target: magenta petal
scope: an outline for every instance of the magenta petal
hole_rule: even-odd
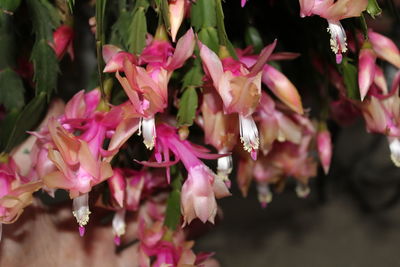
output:
[[[194,150],[192,151],[195,156],[199,158],[208,159],[216,159],[226,156],[230,155],[229,153],[223,154],[217,154],[205,153],[198,151]]]
[[[115,55],[119,52],[123,50],[122,49],[116,46],[112,45],[104,45],[102,49],[102,56],[104,60],[104,62],[108,63],[112,58]]]
[[[250,74],[249,72],[248,76],[254,76],[258,74],[263,68],[265,64],[269,58],[275,48],[277,43],[277,39],[275,39],[273,43],[265,47],[261,52],[259,57],[256,62],[251,69]]]
[[[185,34],[185,35],[178,40],[176,48],[174,53],[167,67],[167,70],[174,70],[183,66],[183,63],[191,56],[192,56],[195,45],[194,33],[192,28],[190,28]]]
[[[135,160],[134,161],[145,166],[150,167],[168,167],[176,164],[179,160],[179,158],[178,158],[174,161],[167,161],[158,163],[158,162],[141,161]]]
[[[79,233],[81,237],[83,237],[85,233],[85,227],[83,226],[79,226]]]
[[[339,64],[342,62],[343,57],[341,53],[337,53],[339,54],[336,54],[336,63]]]
[[[121,242],[121,238],[120,237],[116,235],[114,238],[114,241],[115,245],[120,246]]]
[[[249,154],[251,154],[251,158],[255,161],[257,160],[257,151],[258,150],[252,149],[251,153]]]

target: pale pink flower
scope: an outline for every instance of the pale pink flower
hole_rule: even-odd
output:
[[[157,141],[155,149],[155,157],[157,161],[153,163],[149,162],[140,162],[144,165],[154,167],[167,167],[181,161],[188,172],[188,177],[182,187],[181,208],[185,223],[189,223],[196,217],[205,223],[207,221],[214,222],[214,218],[216,214],[217,206],[215,197],[219,198],[231,195],[223,181],[216,178],[216,175],[198,158],[215,159],[224,155],[218,155],[208,154],[206,149],[192,144],[188,141],[180,139],[174,128],[165,124],[157,125]],[[172,163],[170,159],[170,151],[175,155],[175,159]],[[167,168],[167,177],[169,182],[169,172]],[[164,156],[164,161],[161,160]]]
[[[124,52],[119,51],[115,47],[105,46],[103,53],[105,56],[106,65],[104,71],[111,72],[117,71],[116,76],[130,100],[132,107],[131,113],[142,118],[141,123],[144,141],[147,148],[152,149],[156,138],[155,123],[155,114],[159,112],[163,112],[168,103],[168,82],[174,70],[183,66],[183,63],[192,55],[195,44],[193,30],[189,29],[186,34],[179,39],[175,49],[171,45],[167,40],[160,40],[156,38],[152,40],[151,44],[144,49],[139,59],[137,59],[133,56],[129,56]],[[119,71],[124,71],[125,77],[120,76]],[[146,63],[146,68],[139,66]]]
[[[316,15],[326,19],[329,25],[328,30],[331,36],[330,43],[332,51],[336,54],[336,62],[339,64],[342,60],[342,54],[347,52],[346,34],[340,22],[340,20],[347,18],[360,16],[363,11],[367,8],[368,0],[340,0],[336,1],[332,0],[299,0],[300,4],[300,16],[302,17]]]
[[[259,147],[258,129],[251,115],[259,103],[261,94],[261,79],[263,66],[272,52],[276,44],[276,40],[274,43],[266,47],[261,53],[257,61],[250,69],[244,64],[229,57],[221,60],[213,51],[199,41],[200,50],[200,54],[206,74],[212,80],[214,87],[217,91],[222,99],[224,110],[226,114],[235,113],[239,114],[239,125],[241,140],[246,151],[250,152],[254,160],[257,156],[257,151]]]
[[[364,42],[362,49],[361,49],[359,54],[358,71],[359,69],[358,76],[358,81],[360,92],[361,100],[363,100],[367,94],[369,89],[372,84],[374,80],[375,74],[375,69],[376,55],[372,48],[371,44],[368,42]]]

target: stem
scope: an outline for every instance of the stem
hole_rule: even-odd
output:
[[[216,10],[217,30],[220,43],[221,46],[225,46],[228,50],[230,54],[233,58],[238,59],[237,55],[233,47],[228,38],[225,27],[224,20],[224,15],[221,0],[215,0],[216,2]]]
[[[368,28],[365,18],[363,14],[361,14],[360,19],[360,21],[364,37],[367,42],[369,38],[368,37]]]
[[[105,39],[103,27],[104,22],[104,18],[105,8],[107,0],[97,0],[96,5],[96,45],[97,61],[98,73],[100,89],[102,97],[102,99],[105,99],[105,94],[103,82],[104,82],[104,73],[103,75],[104,62],[102,56],[102,49],[104,42]]]

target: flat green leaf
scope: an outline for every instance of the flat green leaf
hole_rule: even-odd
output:
[[[248,27],[247,28],[245,34],[245,41],[247,46],[252,46],[254,50],[255,53],[257,54],[263,49],[264,45],[263,46],[263,41],[259,32],[258,31],[255,27],[250,26]]]
[[[202,83],[203,74],[202,70],[201,63],[198,59],[196,59],[193,66],[185,75],[183,79],[183,88],[194,87],[198,87],[202,86],[203,82]]]
[[[341,64],[341,68],[343,77],[347,92],[347,97],[351,98],[352,99],[358,100],[360,99],[358,83],[358,75],[357,68],[351,63],[350,63],[348,58],[344,57]]]
[[[129,35],[130,35],[129,31],[128,31],[130,23],[133,19],[134,12],[122,11],[119,15],[117,20],[112,27],[111,38],[110,43],[120,47],[124,50],[128,50]]]
[[[128,47],[129,51],[134,53],[136,54],[140,54],[146,45],[147,24],[146,19],[145,12],[145,8],[141,7],[139,7],[136,11],[133,17],[133,19],[130,25],[129,26],[130,36],[129,34]]]
[[[0,7],[3,11],[8,12],[13,12],[20,6],[21,2],[21,0],[0,0]]]
[[[186,125],[187,126],[191,126],[195,117],[195,115],[198,105],[198,96],[195,88],[193,87],[188,87],[183,93],[180,99],[178,112],[177,114],[178,126]]]
[[[170,30],[170,17],[169,19],[170,14],[169,13],[168,0],[161,0],[160,3],[160,9],[161,15],[163,19],[164,25],[167,31],[169,32]]]
[[[171,167],[171,174],[172,180],[171,187],[172,185],[172,190],[168,198],[167,203],[166,216],[164,221],[164,225],[165,225],[172,230],[175,230],[179,223],[181,218],[180,203],[181,192],[182,182],[183,179],[181,173],[178,171],[176,166]]]
[[[15,123],[21,111],[22,110],[13,109],[15,110],[8,111],[6,116],[5,117],[1,122],[0,127],[0,152],[4,151],[11,133],[15,125]]]
[[[376,0],[368,0],[368,2],[367,11],[372,18],[376,18],[374,17],[377,16],[381,14],[382,10],[379,6],[379,5]]]
[[[8,135],[8,139],[5,148],[5,152],[10,152],[14,147],[22,142],[27,136],[26,131],[33,130],[39,123],[43,116],[43,114],[46,109],[46,92],[42,92],[31,100],[24,108],[19,114],[13,127]]]
[[[12,17],[0,12],[0,69],[3,69],[9,66],[15,66],[15,53],[16,49],[15,36],[14,29],[15,31],[15,26],[12,21]]]
[[[198,35],[199,40],[209,48],[218,54],[219,48],[219,41],[218,34],[216,29],[212,27],[207,27],[201,29]]]
[[[57,85],[57,75],[59,70],[58,63],[54,50],[51,48],[45,40],[40,40],[34,44],[32,51],[31,58],[34,68],[34,75],[33,79],[36,84],[36,94],[39,94],[41,92],[46,92],[49,97]]]
[[[0,104],[3,104],[7,111],[14,109],[19,109],[23,107],[25,103],[24,98],[24,91],[25,91],[23,83],[19,75],[9,68],[6,68],[0,72]]]
[[[28,7],[31,14],[33,30],[36,36],[36,40],[44,39],[48,41],[53,41],[53,30],[60,25],[60,17],[58,12],[54,6],[47,0],[27,0]]]
[[[193,1],[191,8],[191,24],[195,29],[197,33],[201,28],[211,27],[215,27],[217,26],[216,15],[216,8],[215,1],[213,0],[198,0],[194,2]]]
[[[229,40],[226,32],[224,20],[224,15],[221,0],[215,0],[216,2],[216,10],[217,26],[217,30],[220,43],[220,45],[224,46],[228,49],[229,53],[234,59],[238,60],[238,58],[235,50],[232,44]]]

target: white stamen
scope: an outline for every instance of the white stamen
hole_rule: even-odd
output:
[[[218,174],[220,173],[227,176],[232,172],[233,165],[232,160],[232,156],[230,155],[226,156],[225,156],[218,159],[218,163],[217,168]]]
[[[388,138],[389,146],[391,153],[391,159],[395,165],[396,167],[400,167],[400,140],[397,138]]]
[[[147,149],[151,150],[152,149],[153,149],[155,143],[156,133],[155,125],[155,121],[154,117],[150,117],[152,118],[143,118],[142,123],[142,128],[144,143]]]
[[[258,183],[257,186],[258,195],[258,199],[264,209],[266,206],[266,205],[272,201],[273,195],[271,191],[268,183]]]
[[[327,29],[331,36],[330,41],[330,45],[332,50],[335,54],[339,54],[344,53],[347,51],[347,45],[346,41],[347,39],[346,34],[340,22],[338,21],[328,21],[329,25]]]
[[[259,135],[257,127],[252,116],[245,117],[241,115],[239,115],[240,131],[240,138],[245,150],[248,152],[252,152],[254,150],[258,150],[259,146]]]
[[[76,219],[80,227],[84,226],[88,223],[89,219],[89,215],[91,214],[88,203],[89,195],[88,193],[87,193],[74,199],[73,200],[73,212],[72,212]]]
[[[126,230],[125,215],[126,212],[125,209],[120,209],[122,210],[117,211],[114,216],[112,222],[113,231],[115,235],[119,237],[125,234]]]
[[[228,187],[229,189],[231,182],[229,179],[229,176],[232,171],[233,167],[232,156],[230,155],[226,156],[225,156],[218,159],[217,172],[217,176],[222,179],[222,180]]]
[[[301,198],[305,198],[309,195],[310,191],[310,187],[306,184],[299,182],[298,182],[296,187],[295,189],[297,196]]]

